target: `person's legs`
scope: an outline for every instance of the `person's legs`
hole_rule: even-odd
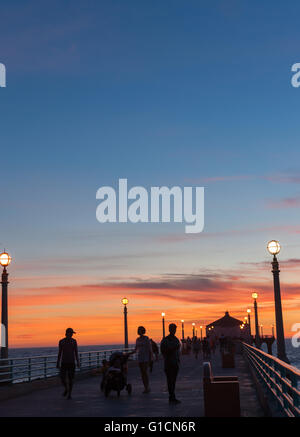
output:
[[[173,399],[172,398],[172,394],[174,397],[174,393],[172,393],[171,372],[172,371],[168,368],[165,369],[165,370],[167,381],[168,390],[169,394],[169,400]]]
[[[140,371],[141,371],[141,375],[143,383],[146,392],[147,391],[149,390],[149,384],[148,369],[148,365],[147,361],[146,363],[142,362],[144,363],[139,363]]]
[[[63,395],[64,396],[66,396],[68,392],[67,379],[66,381],[67,375],[67,371],[66,367],[62,362],[60,370],[60,376],[62,383],[65,389]]]
[[[169,395],[169,399],[170,401],[174,401],[176,400],[175,393],[175,388],[178,371],[178,367],[168,367],[165,369],[166,377],[167,375],[167,380]]]
[[[69,365],[68,366],[68,374],[69,386],[68,395],[68,399],[71,399],[71,395],[74,381],[75,371],[75,365],[71,364]]]
[[[178,367],[174,367],[172,374],[172,389],[174,394],[174,398],[176,398],[175,395],[175,389],[176,383],[178,372]]]

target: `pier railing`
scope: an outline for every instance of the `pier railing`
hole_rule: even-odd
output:
[[[300,389],[299,385],[300,379],[300,370],[290,365],[289,365],[275,357],[264,352],[248,344],[243,343],[243,348],[245,355],[256,374],[259,380],[268,391],[270,395],[277,403],[279,408],[284,415],[291,417],[300,417]]]
[[[57,354],[48,355],[27,357],[14,358],[0,359],[0,385],[4,383],[13,383],[28,382],[39,379],[43,379],[55,376],[59,374],[59,369],[56,368],[57,360]],[[80,368],[75,371],[80,372],[90,370],[102,367],[102,360],[108,359],[113,352],[126,352],[126,349],[115,348],[117,349],[112,349],[96,351],[79,352]],[[131,359],[135,359],[135,355],[133,355]]]

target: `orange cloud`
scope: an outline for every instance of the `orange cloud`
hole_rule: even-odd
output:
[[[136,336],[136,330],[139,325],[145,325],[150,336],[157,340],[161,339],[161,311],[166,312],[166,321],[175,322],[185,319],[187,332],[193,323],[205,325],[220,317],[227,309],[236,318],[244,318],[247,307],[252,306],[251,291],[255,288],[259,293],[259,322],[265,325],[265,333],[271,332],[271,326],[274,322],[274,308],[272,284],[270,280],[266,281],[237,274],[208,272],[203,274],[170,274],[157,277],[132,279],[121,282],[107,281],[107,283],[25,289],[17,288],[11,290],[9,301],[9,325],[10,347],[56,345],[59,338],[63,337],[65,328],[71,325],[78,333],[79,344],[119,344],[123,342],[123,307],[120,300],[125,294],[129,299],[129,338],[132,343]],[[300,285],[296,283],[282,284],[284,315],[286,334],[290,335],[292,324],[298,322],[300,305],[299,291]]]

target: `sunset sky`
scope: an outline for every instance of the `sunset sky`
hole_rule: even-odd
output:
[[[186,333],[191,334],[193,322],[204,325],[224,315],[227,309],[233,317],[243,318],[252,302],[251,292],[258,291],[259,318],[266,334],[271,334],[271,325],[275,323],[271,263],[265,244],[272,239],[278,239],[283,247],[279,255],[285,328],[286,335],[290,337],[292,324],[300,322],[300,158],[299,133],[300,88],[291,87],[291,65],[300,61],[299,2],[244,1],[236,0],[183,1],[173,0],[142,2],[137,0],[75,1],[15,0],[1,5],[0,60],[7,68],[7,88],[0,88],[1,200],[0,245],[14,257],[9,269],[9,335],[11,347],[54,346],[69,325],[76,331],[79,344],[110,344],[123,342],[122,296],[128,297],[129,342],[135,341],[137,325],[144,324],[149,336],[157,340],[161,338],[161,311],[166,312],[166,321],[186,320]],[[205,226],[202,234],[184,234],[184,224],[100,224],[96,219],[96,190],[103,185],[117,187],[119,178],[128,178],[128,186],[205,186]]]

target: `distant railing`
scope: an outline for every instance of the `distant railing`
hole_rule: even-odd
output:
[[[300,392],[299,388],[300,374],[300,370],[292,366],[287,364],[279,359],[245,343],[242,343],[245,354],[250,364],[256,373],[259,379],[268,390],[272,397],[277,403],[284,415],[291,417],[300,417]]]
[[[12,383],[29,382],[33,380],[49,378],[59,374],[59,369],[56,368],[57,360],[57,355],[51,354],[53,355],[15,358],[0,359],[0,383]],[[113,352],[126,352],[125,349],[116,348],[107,350],[95,351],[79,352],[80,369],[75,369],[79,372],[85,371],[101,367],[102,365],[102,360],[108,359]],[[131,359],[135,359],[135,355],[133,355]]]

